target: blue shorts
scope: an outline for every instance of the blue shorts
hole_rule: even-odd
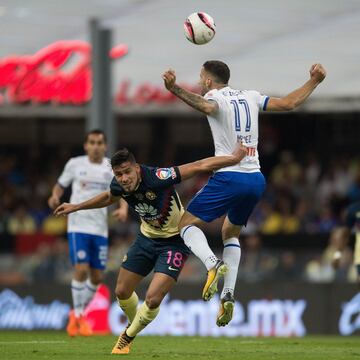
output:
[[[249,217],[257,203],[261,197],[265,189],[266,182],[264,177],[261,172],[247,173],[226,171],[215,173],[209,180],[207,184],[195,195],[188,205],[187,211],[204,221],[209,222],[226,214],[233,225],[246,225]]]
[[[69,232],[68,235],[69,248],[71,260],[73,265],[81,263],[88,263],[91,268],[103,270],[105,269],[106,265],[108,250],[108,239],[102,236],[82,233],[73,232]]]

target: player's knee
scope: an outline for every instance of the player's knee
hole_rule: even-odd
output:
[[[196,222],[193,217],[189,213],[185,212],[185,213],[180,220],[179,224],[178,225],[178,229],[180,232],[182,228],[188,225],[192,225],[196,223]]]
[[[181,232],[181,229],[189,224],[186,223],[186,221],[184,221],[181,219],[178,225],[178,231]]]
[[[154,309],[159,307],[163,299],[166,294],[147,294],[146,297],[145,301],[147,305],[150,309]]]
[[[223,241],[233,237],[238,238],[240,235],[241,227],[237,226],[230,226],[232,225],[225,226],[225,224],[222,228],[222,239]]]
[[[82,282],[86,280],[88,276],[88,268],[84,267],[75,267],[74,278],[76,280]]]
[[[123,284],[117,284],[115,290],[115,294],[117,298],[121,300],[125,300],[131,297],[132,291],[129,290],[129,287],[125,286],[125,284],[121,283]]]
[[[90,275],[90,279],[92,283],[93,284],[95,285],[99,285],[103,280],[103,273],[95,273],[97,274],[92,274]]]

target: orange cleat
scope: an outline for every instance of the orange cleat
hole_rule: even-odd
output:
[[[69,319],[68,324],[66,328],[66,330],[69,336],[73,337],[77,335],[78,335],[79,331],[77,319],[76,320],[75,314],[73,310],[71,310],[69,314]]]
[[[79,335],[84,336],[89,336],[93,335],[93,332],[89,324],[83,315],[81,315],[77,320],[78,325],[79,329]]]
[[[131,344],[135,337],[131,337],[126,334],[126,328],[121,335],[119,337],[117,342],[113,348],[111,354],[117,354],[121,355],[124,354],[128,354],[130,351]]]

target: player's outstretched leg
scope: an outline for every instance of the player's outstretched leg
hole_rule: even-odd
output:
[[[202,296],[203,300],[208,301],[214,296],[218,289],[217,286],[218,282],[222,276],[223,277],[228,271],[228,266],[221,260],[217,260],[216,265],[208,271],[206,284],[205,285],[203,289]]]
[[[232,320],[235,303],[233,295],[229,292],[221,299],[220,308],[217,316],[217,320],[216,322],[217,326],[222,327],[220,326],[225,326]]]
[[[133,320],[119,337],[117,342],[112,350],[111,354],[128,354],[132,343],[138,333],[140,332],[156,318],[160,310],[160,304],[165,296],[176,282],[175,279],[170,276],[163,273],[155,272],[153,279],[147,292],[145,302],[139,307]]]

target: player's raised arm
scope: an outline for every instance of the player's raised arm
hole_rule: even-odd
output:
[[[236,148],[231,155],[223,156],[217,156],[199,160],[194,162],[178,166],[182,181],[188,179],[200,173],[214,171],[224,167],[230,166],[234,165],[238,163],[247,155],[247,149],[241,142]]]
[[[172,93],[190,106],[199,111],[207,115],[214,114],[218,109],[218,105],[216,102],[207,100],[202,96],[198,94],[194,93],[183,88],[176,84],[176,76],[175,71],[170,69],[163,74],[162,79],[163,77],[165,87]]]
[[[98,195],[88,200],[78,204],[63,203],[55,209],[54,214],[56,216],[67,215],[74,212],[81,210],[100,208],[106,207],[114,203],[120,199],[112,195],[109,190]]]
[[[310,78],[304,85],[285,96],[280,98],[272,97],[271,96],[267,104],[266,110],[271,111],[289,111],[294,109],[303,103],[312,93],[319,84],[325,79],[326,75],[326,71],[324,67],[320,64],[315,64],[311,66],[310,73]]]

